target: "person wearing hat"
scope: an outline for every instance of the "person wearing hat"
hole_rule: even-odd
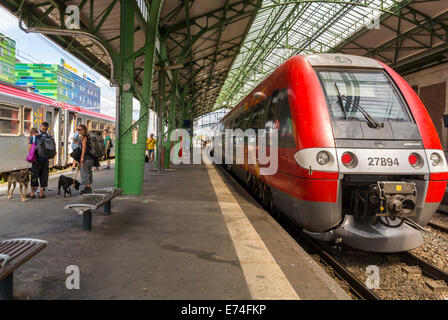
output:
[[[110,137],[110,133],[109,129],[106,128],[104,131],[105,139],[104,137],[105,149],[105,158],[107,161],[107,167],[104,169],[106,170],[110,170],[110,154],[112,146],[112,142]]]

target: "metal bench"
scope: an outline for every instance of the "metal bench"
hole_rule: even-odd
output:
[[[67,205],[63,209],[73,209],[79,214],[83,216],[83,230],[91,230],[92,210],[95,210],[104,205],[104,212],[107,216],[111,214],[111,200],[117,196],[122,193],[123,189],[109,188],[105,188],[103,189],[95,189],[89,194],[85,194],[81,195],[82,199],[83,200],[79,203]]]
[[[13,272],[22,265],[42,250],[47,246],[47,242],[43,240],[35,239],[17,238],[19,239],[12,239],[0,241],[0,299],[4,300],[7,299],[11,299],[13,292]]]

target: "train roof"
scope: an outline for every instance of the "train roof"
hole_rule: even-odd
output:
[[[343,54],[331,53],[325,53],[321,54],[315,54],[303,55],[313,67],[343,67],[364,68],[383,69],[383,67],[377,60],[369,58],[359,56]]]
[[[12,96],[21,98],[27,100],[38,103],[46,104],[57,108],[61,108],[67,110],[99,118],[106,120],[115,121],[114,117],[109,116],[76,106],[57,101],[53,99],[38,94],[25,91],[25,88],[17,88],[17,86],[8,84],[0,83],[0,93]]]

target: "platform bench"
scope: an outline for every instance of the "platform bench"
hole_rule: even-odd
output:
[[[83,230],[91,230],[92,218],[92,211],[104,206],[104,212],[107,216],[111,214],[111,200],[117,196],[122,193],[123,189],[111,188],[106,188],[102,189],[95,189],[89,194],[85,194],[81,195],[82,199],[80,203],[71,204],[64,207],[64,209],[72,209],[79,214],[83,216]]]
[[[0,299],[3,300],[11,299],[13,292],[13,272],[47,246],[47,241],[37,239],[17,238],[19,239],[12,239],[0,241]]]

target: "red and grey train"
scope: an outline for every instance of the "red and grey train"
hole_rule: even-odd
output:
[[[427,111],[418,96],[402,77],[385,64],[370,58],[339,54],[314,54],[292,57],[280,66],[227,115],[221,121],[217,129],[224,138],[224,129],[265,129],[268,133],[274,129],[278,129],[278,170],[273,175],[260,175],[260,163],[248,164],[246,155],[244,164],[226,165],[267,204],[287,216],[314,238],[327,240],[338,239],[349,246],[367,251],[378,252],[397,252],[410,250],[423,244],[420,228],[426,225],[438,207],[446,189],[448,177],[448,165],[437,132]],[[267,145],[268,152],[277,152]]]
[[[50,166],[63,167],[73,162],[69,155],[72,151],[71,144],[77,125],[84,124],[91,130],[98,130],[109,129],[113,140],[115,133],[115,118],[78,107],[56,101],[47,97],[28,91],[29,88],[14,85],[1,81],[0,86],[0,145],[3,150],[0,154],[0,178],[7,176],[8,172],[31,167],[26,161],[27,149],[27,140],[32,127],[38,128],[43,121],[49,122],[50,132],[55,138],[57,153],[56,157],[50,161]],[[114,155],[113,148],[110,155]]]

